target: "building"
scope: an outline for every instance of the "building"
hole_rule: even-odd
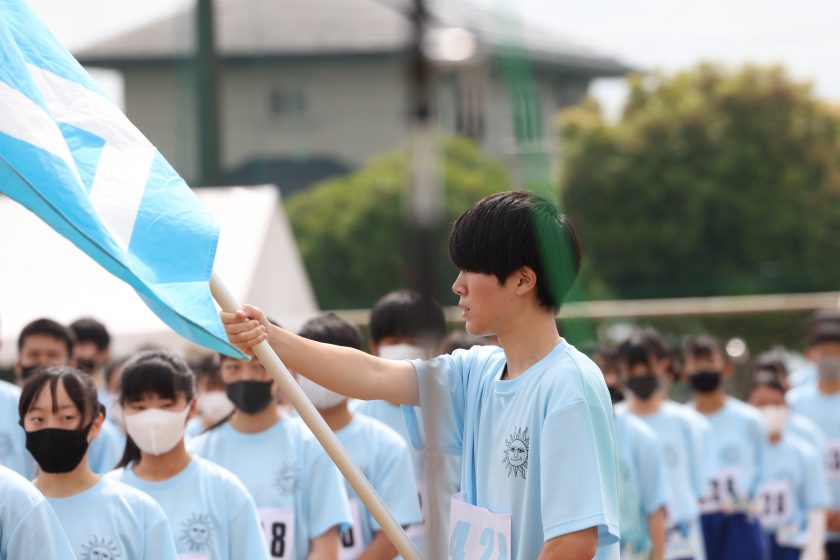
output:
[[[277,183],[286,195],[321,178],[343,173],[364,164],[370,157],[406,144],[407,134],[406,52],[411,38],[408,0],[215,0],[215,38],[220,60],[219,95],[222,165],[229,184]],[[476,39],[479,55],[470,63],[441,69],[436,94],[436,111],[442,131],[470,135],[489,153],[515,160],[523,145],[517,138],[530,137],[527,149],[556,155],[551,122],[558,109],[579,102],[593,78],[623,76],[629,69],[616,60],[455,0],[445,0],[431,9],[435,26],[468,28]],[[186,10],[74,53],[83,65],[118,70],[124,76],[125,112],[190,183],[198,178],[197,110],[191,82],[196,32],[194,8]],[[523,109],[521,93],[536,101]]]

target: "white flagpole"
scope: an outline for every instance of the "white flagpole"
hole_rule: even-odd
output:
[[[254,354],[265,367],[284,394],[323,447],[360,499],[365,505],[403,558],[407,560],[421,560],[419,553],[371,485],[359,469],[352,461],[343,446],[304,393],[268,342],[264,341],[253,348]],[[239,304],[217,275],[213,273],[210,284],[213,297],[224,311],[232,312],[239,308]]]

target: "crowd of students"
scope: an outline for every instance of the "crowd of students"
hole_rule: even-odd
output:
[[[789,374],[784,362],[768,354],[755,361],[744,403],[725,392],[733,367],[719,341],[709,336],[688,337],[676,352],[653,331],[638,331],[614,347],[597,347],[589,358],[559,336],[554,316],[577,273],[581,256],[575,231],[548,201],[519,191],[487,197],[458,219],[450,237],[450,256],[460,272],[454,285],[468,333],[495,335],[492,339],[448,333],[440,306],[408,290],[385,295],[371,310],[367,344],[357,327],[331,313],[308,321],[296,335],[273,323],[253,305],[221,315],[230,340],[245,352],[266,339],[294,373],[304,391],[425,558],[534,559],[840,559],[840,313],[818,313],[808,330],[807,367]],[[107,328],[91,318],[65,326],[46,318],[28,324],[18,336],[17,383],[0,382],[0,559],[387,559],[398,552],[258,362],[213,355],[191,363],[169,352],[149,348],[127,358],[111,359]],[[679,379],[692,389],[685,405],[669,398]],[[563,258],[545,259],[545,246]]]

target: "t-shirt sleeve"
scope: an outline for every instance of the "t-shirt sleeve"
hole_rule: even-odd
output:
[[[6,545],[6,558],[11,559],[44,560],[75,560],[75,555],[57,517],[46,500],[41,499],[34,502],[32,506],[25,512],[17,524],[10,531]],[[1,538],[6,539],[5,533]],[[2,531],[8,530],[4,526]]]
[[[258,513],[255,504],[244,486],[236,478],[230,478],[226,480],[228,496],[229,512],[229,539],[230,547],[228,553],[228,558],[243,558],[259,560],[269,560],[268,550]]]
[[[145,553],[142,560],[177,560],[178,555],[173,533],[169,522],[162,509],[157,503],[150,500],[150,503],[146,504],[146,522],[145,545],[144,549]]]
[[[707,420],[698,414],[693,414],[685,420],[687,436],[689,443],[689,463],[691,470],[691,480],[695,494],[701,499],[707,494],[709,481],[714,477],[716,468],[711,426]]]
[[[431,360],[415,360],[411,361],[416,371],[420,397],[421,409],[427,422],[435,422],[437,438],[437,449],[453,455],[461,455],[463,445],[468,373],[478,347],[468,350],[458,350],[450,355],[443,355]],[[423,430],[413,407],[402,406],[411,442],[418,451],[422,451],[427,444],[423,438]]]
[[[304,472],[304,487],[306,491],[306,509],[308,516],[307,524],[309,533],[307,537],[311,540],[321,535],[332,527],[338,526],[340,532],[350,527],[352,523],[352,519],[349,509],[345,483],[337,468],[323,449],[314,442],[310,442],[307,451],[307,467]]]
[[[599,547],[615,543],[619,537],[619,478],[616,437],[611,410],[582,400],[569,403],[550,413],[545,420],[540,443],[541,454],[540,465],[541,510],[545,540],[594,526],[598,528]]]
[[[420,523],[422,519],[411,458],[407,445],[396,435],[392,438],[385,439],[381,442],[383,446],[377,462],[377,470],[374,478],[371,482],[398,523],[404,526]],[[370,517],[370,525],[373,531],[381,530],[379,523],[368,513]]]
[[[806,510],[831,507],[831,497],[821,453],[809,448],[803,448],[804,476],[804,499]]]
[[[664,452],[662,444],[657,440],[654,433],[650,430],[645,430],[638,434],[637,441],[638,445],[635,446],[637,469],[640,480],[640,491],[642,503],[645,513],[649,515],[666,505],[667,501],[667,476],[665,468]]]

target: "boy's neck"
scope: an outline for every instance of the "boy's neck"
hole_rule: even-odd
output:
[[[557,329],[554,314],[542,310],[538,312],[523,313],[514,320],[511,325],[498,333],[499,344],[504,351],[507,364],[505,379],[512,380],[520,376],[532,366],[547,355],[557,344],[561,339]]]
[[[65,473],[47,473],[41,470],[33,482],[43,495],[49,498],[64,498],[73,496],[90,489],[101,480],[101,476],[92,472],[88,464],[87,454],[85,454],[78,466],[72,471]]]
[[[247,414],[238,409],[236,409],[229,422],[230,426],[238,432],[253,434],[262,432],[274,426],[283,416],[273,402],[270,405],[261,411],[254,414]]]
[[[693,398],[697,411],[703,414],[712,414],[722,409],[726,402],[726,394],[721,390],[717,390],[711,393],[705,393],[695,392]]]
[[[834,395],[840,392],[840,380],[829,380],[822,378],[818,378],[818,388],[820,393],[827,395]]]
[[[652,396],[648,399],[644,400],[639,399],[632,396],[628,399],[628,410],[633,414],[639,416],[648,416],[658,413],[661,409],[664,397],[660,392]]]
[[[139,478],[146,481],[161,481],[166,480],[178,474],[188,467],[192,459],[186,449],[183,438],[173,449],[168,452],[161,455],[155,455],[143,454],[140,462],[135,465],[132,472]]]
[[[318,409],[322,416],[333,432],[336,432],[347,426],[353,419],[353,413],[349,410],[348,401],[346,399],[341,403],[333,407],[326,409]]]

